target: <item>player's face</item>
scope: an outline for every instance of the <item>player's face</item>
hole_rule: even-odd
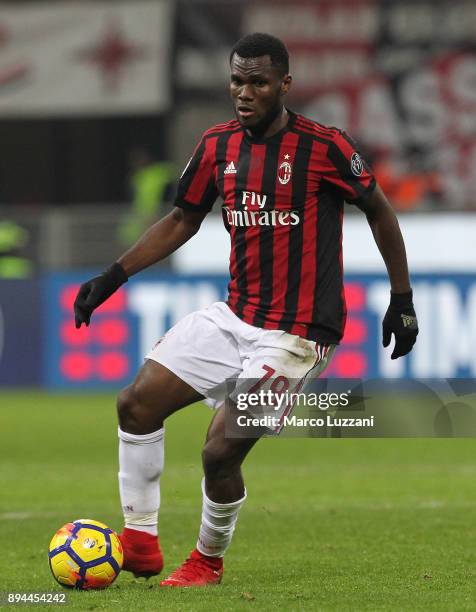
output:
[[[269,55],[251,58],[243,58],[235,53],[231,60],[230,91],[237,118],[242,126],[253,131],[260,131],[260,128],[269,125],[282,109],[283,99],[289,88],[292,78],[288,75],[281,75],[276,67],[272,66]]]

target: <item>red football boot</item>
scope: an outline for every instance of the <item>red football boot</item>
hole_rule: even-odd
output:
[[[123,570],[132,572],[135,577],[143,577],[147,578],[159,574],[163,568],[163,558],[158,537],[145,532],[125,527],[119,538],[122,544],[124,553]]]
[[[209,557],[202,554],[196,549],[192,551],[189,558],[166,579],[160,582],[160,586],[183,587],[198,587],[220,583],[223,573],[223,558]]]

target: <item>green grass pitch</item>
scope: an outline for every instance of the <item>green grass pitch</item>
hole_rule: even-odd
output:
[[[343,440],[301,439],[268,439],[259,442],[243,467],[249,494],[227,557],[222,585],[198,590],[160,589],[158,579],[137,580],[125,571],[107,591],[69,592],[67,610],[401,610],[474,610],[476,606],[476,464],[476,439]],[[0,393],[0,591],[42,592],[61,589],[51,577],[47,560],[47,546],[54,531],[66,522],[79,518],[95,518],[120,531],[121,517],[116,481],[117,455],[114,401],[113,395],[57,395],[6,391]],[[177,566],[195,545],[200,515],[200,449],[211,414],[203,405],[195,405],[170,418],[166,428],[166,467],[162,479],[161,534],[166,563],[164,576]]]

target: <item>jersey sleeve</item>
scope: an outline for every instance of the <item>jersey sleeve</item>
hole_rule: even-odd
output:
[[[365,203],[373,191],[376,185],[376,181],[371,169],[360,153],[356,144],[344,131],[339,131],[334,136],[332,142],[328,145],[327,157],[323,179],[333,185],[341,192],[344,199],[351,204],[356,204]]]
[[[180,177],[174,205],[184,209],[205,212],[210,211],[218,195],[215,177],[216,155],[216,137],[207,137],[205,133]]]

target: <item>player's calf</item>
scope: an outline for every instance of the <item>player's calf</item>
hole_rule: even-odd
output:
[[[242,458],[229,446],[226,440],[213,439],[209,439],[202,450],[202,463],[204,471],[207,490],[214,501],[226,503],[243,497],[244,487],[243,479],[241,473],[241,468]]]
[[[205,477],[207,495],[216,503],[231,503],[242,498],[244,494],[244,485],[241,470],[241,465],[248,453],[257,441],[257,439],[229,438],[225,437],[226,429],[226,407],[222,406],[217,413],[211,424],[207,433],[207,438],[202,453],[202,461]]]

